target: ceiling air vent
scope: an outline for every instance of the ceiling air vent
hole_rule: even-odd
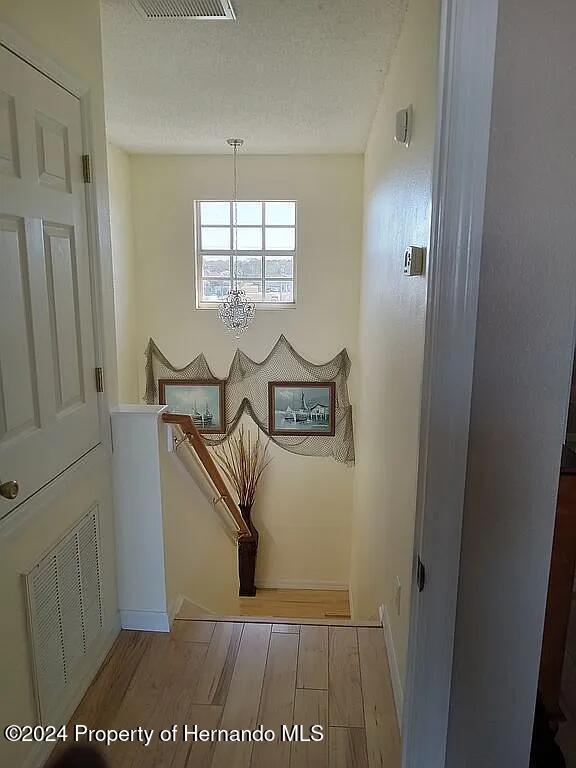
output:
[[[232,20],[236,18],[231,2],[227,0],[132,0],[134,6],[147,20],[178,19],[201,20]]]

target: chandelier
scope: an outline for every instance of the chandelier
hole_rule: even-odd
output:
[[[249,301],[244,290],[238,288],[237,275],[237,158],[238,149],[245,142],[241,139],[236,138],[226,140],[233,149],[233,200],[232,204],[233,262],[233,277],[230,290],[224,300],[219,306],[219,316],[228,331],[238,339],[249,326],[255,315],[255,304]]]

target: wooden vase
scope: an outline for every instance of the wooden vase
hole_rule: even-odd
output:
[[[239,507],[243,517],[251,532],[251,536],[239,538],[238,549],[239,593],[240,596],[256,596],[255,577],[256,559],[258,547],[259,534],[251,519],[251,507],[239,504]]]

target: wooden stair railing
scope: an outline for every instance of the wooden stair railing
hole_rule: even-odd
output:
[[[204,469],[220,496],[235,524],[239,541],[252,540],[252,533],[241,513],[240,509],[231,494],[201,435],[190,416],[166,412],[162,414],[162,419],[165,423],[179,426],[185,436],[187,441],[192,447]]]

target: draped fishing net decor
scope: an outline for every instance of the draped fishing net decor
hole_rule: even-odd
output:
[[[203,434],[204,439],[208,445],[216,445],[223,442],[235,430],[244,414],[248,414],[263,432],[269,435],[268,414],[268,381],[297,382],[335,382],[335,435],[313,434],[304,436],[290,435],[274,435],[269,438],[286,450],[296,454],[331,457],[338,461],[350,464],[354,463],[354,452],[352,407],[349,401],[347,381],[350,370],[350,359],[345,348],[329,362],[318,365],[303,359],[282,334],[265,360],[257,362],[238,349],[233,358],[225,384],[226,434]],[[204,355],[200,354],[187,365],[181,368],[174,367],[162,353],[151,338],[146,351],[146,388],[145,401],[149,404],[159,404],[158,379],[184,380],[204,380],[216,378],[212,372]]]

